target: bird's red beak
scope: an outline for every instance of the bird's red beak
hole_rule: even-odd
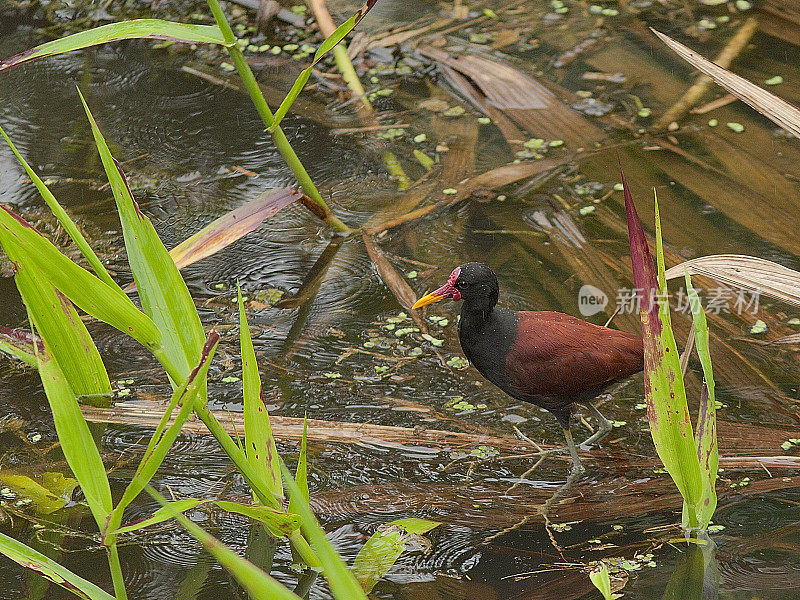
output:
[[[412,309],[417,309],[427,305],[447,298],[451,298],[456,301],[461,300],[461,293],[454,285],[460,274],[460,268],[456,268],[451,274],[446,284],[434,291],[418,299],[412,307]]]

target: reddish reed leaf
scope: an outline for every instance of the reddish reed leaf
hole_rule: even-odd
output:
[[[27,331],[0,326],[0,351],[16,358],[32,366],[37,366],[36,354],[37,350],[33,344],[38,344],[38,352],[44,352],[44,347],[40,338]]]
[[[258,227],[266,219],[273,216],[290,204],[304,196],[301,192],[288,188],[263,192],[254,199],[220,217],[172,249],[170,254],[179,270],[219,251]]]
[[[644,379],[648,418],[652,437],[658,454],[682,495],[689,526],[696,529],[699,525],[698,518],[702,493],[702,480],[677,349],[671,326],[668,301],[659,301],[666,291],[658,205],[656,200],[656,225],[658,272],[654,268],[651,253],[624,174],[622,173],[634,283],[638,297],[644,345]]]

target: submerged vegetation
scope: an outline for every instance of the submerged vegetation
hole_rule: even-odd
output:
[[[789,429],[757,428],[748,447],[746,424],[721,421],[718,447],[717,407],[744,389],[770,388],[783,401],[765,367],[774,345],[753,359],[736,337],[776,335],[778,348],[798,344],[790,316],[772,309],[733,318],[702,306],[703,292],[715,281],[800,305],[800,272],[751,255],[702,256],[731,246],[726,233],[774,225],[763,237],[794,256],[793,228],[773,218],[780,210],[763,201],[764,213],[727,204],[727,229],[694,227],[703,221],[674,198],[673,183],[688,190],[715,176],[725,183],[714,193],[748,196],[736,188],[751,176],[765,198],[769,186],[794,191],[788,177],[728,171],[726,150],[744,153],[714,129],[715,141],[692,156],[697,132],[679,126],[709,87],[702,82],[669,110],[653,109],[653,91],[606,68],[604,22],[638,21],[645,6],[549,2],[527,14],[517,3],[469,7],[453,2],[439,20],[410,21],[392,30],[353,38],[349,53],[341,43],[377,2],[369,1],[336,28],[320,0],[293,8],[285,18],[313,13],[322,42],[258,40],[258,31],[229,20],[218,0],[208,0],[209,14],[191,14],[200,25],[151,18],[112,23],[62,37],[0,61],[0,78],[13,66],[110,42],[147,39],[176,56],[198,55],[179,72],[250,97],[261,124],[300,188],[269,189],[213,221],[168,251],[146,205],[134,199],[136,174],[99,115],[82,80],[78,91],[108,183],[122,229],[127,265],[114,265],[55,198],[53,182],[11,132],[0,132],[51,212],[33,227],[24,207],[0,206],[0,244],[11,265],[30,330],[0,327],[0,350],[39,370],[64,462],[39,473],[0,472],[2,508],[33,521],[69,512],[77,496],[93,521],[90,537],[106,553],[110,582],[88,576],[35,537],[25,545],[14,532],[0,533],[0,553],[81,597],[124,599],[132,592],[125,548],[148,545],[160,527],[180,525],[253,598],[366,598],[408,550],[440,562],[426,567],[439,586],[463,585],[446,598],[487,593],[462,574],[470,568],[499,588],[547,573],[566,572],[542,597],[579,598],[595,586],[605,598],[617,598],[631,576],[658,567],[682,529],[689,544],[669,582],[647,597],[698,598],[717,593],[720,580],[712,538],[718,491],[744,495],[797,488],[793,478],[773,478],[770,469],[795,468],[798,436]],[[611,288],[630,281],[637,311],[605,311],[618,327],[641,331],[645,341],[644,393],[616,391],[612,410],[624,414],[604,448],[587,454],[590,474],[568,495],[557,479],[562,466],[531,485],[531,475],[560,454],[539,435],[533,410],[512,406],[501,417],[490,391],[477,385],[454,346],[455,315],[422,317],[408,308],[436,275],[445,233],[534,289],[507,301],[519,305],[532,301],[574,312],[574,281]],[[183,269],[224,249],[293,204],[307,208],[329,242],[292,294],[285,285],[255,292],[228,275],[213,284],[218,293],[201,301]],[[631,29],[641,43],[666,45],[787,131],[800,132],[800,112],[759,86],[718,66],[744,51],[757,29],[745,3],[725,3],[727,13],[694,21],[695,33],[729,23],[735,30],[716,66],[663,34]],[[323,281],[364,278],[369,264],[391,294],[391,310],[341,326],[327,314],[313,334],[328,336],[331,342],[302,375],[284,358],[306,350],[302,331]],[[302,150],[284,130],[294,109],[340,136],[365,136],[376,158],[341,189],[318,186]],[[267,362],[254,344],[252,312],[296,309],[296,320],[281,343],[278,386],[302,376],[322,381],[296,418],[271,415],[273,398],[258,369]],[[247,488],[247,496],[211,486],[202,495],[171,487],[164,466],[199,420]],[[147,378],[173,388],[146,409],[125,398],[134,382],[107,370],[95,320],[144,346],[158,367]],[[633,157],[638,148],[670,154],[661,160],[666,244],[655,202],[654,261],[625,176],[618,183],[604,176],[616,151],[635,188],[652,183],[651,164]],[[558,48],[557,36],[580,37],[548,65],[559,70],[596,52],[576,95],[540,82],[539,66],[528,70],[499,51],[530,57],[539,47]],[[309,442],[357,445],[376,456],[372,470],[342,452],[316,461],[343,460],[330,488],[311,467]],[[111,463],[93,421],[145,426],[147,435]],[[392,424],[330,420],[327,393],[358,412],[362,396],[399,416]],[[257,75],[260,54],[302,63],[277,98]],[[366,514],[357,549],[343,547],[321,527],[313,511],[327,524]],[[345,198],[375,184],[380,171],[392,200],[366,212]],[[209,386],[216,368],[241,400],[241,415],[222,411]],[[350,128],[303,90],[311,86],[338,94],[337,107],[357,114]],[[579,10],[593,21],[575,33],[566,28],[527,35],[526,25],[557,24]],[[246,555],[226,535],[226,514],[248,521]],[[678,277],[685,283],[686,305],[671,316],[667,281]],[[300,443],[294,475],[278,450],[290,439]],[[430,64],[449,88],[425,79],[431,98],[414,97]],[[537,563],[530,573],[519,568],[531,531]],[[426,535],[444,522],[451,526],[434,553]],[[457,530],[475,525],[481,540],[470,550]],[[342,268],[356,246],[366,251],[366,264]],[[379,57],[357,71],[350,60],[366,51]],[[485,142],[500,147],[496,164],[479,152]],[[752,130],[727,116],[728,136]],[[696,392],[700,406],[694,427],[687,401]],[[646,422],[655,447],[636,441]],[[133,275],[129,286],[120,286],[119,267]],[[223,334],[239,325],[236,349]],[[238,174],[253,179],[259,174],[236,164]],[[319,573],[327,589],[310,592]],[[299,254],[318,242],[311,231]],[[773,76],[764,85],[780,86],[785,78]],[[341,75],[322,72],[327,60]],[[700,368],[689,368],[694,346]],[[210,327],[207,310],[222,315]],[[682,527],[674,524],[682,502]]]

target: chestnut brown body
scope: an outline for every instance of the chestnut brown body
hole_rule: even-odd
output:
[[[499,289],[496,277],[489,267],[480,263],[467,263],[455,269],[444,286],[418,300],[414,309],[445,298],[463,301],[459,325],[459,337],[464,354],[482,375],[512,397],[541,407],[551,412],[558,420],[564,431],[576,471],[582,471],[570,430],[570,416],[575,403],[587,405],[601,423],[598,431],[583,443],[591,443],[600,439],[610,430],[611,425],[590,402],[614,382],[622,380],[643,369],[643,345],[641,337],[590,323],[566,314],[549,311],[513,311],[497,308]]]

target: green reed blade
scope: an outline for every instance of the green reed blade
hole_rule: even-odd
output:
[[[713,516],[718,501],[715,488],[718,471],[719,459],[716,425],[716,412],[715,385],[710,351],[708,323],[698,295],[692,285],[690,276],[686,271],[685,279],[695,330],[695,346],[702,365],[704,377],[701,393],[696,435],[697,453],[701,469],[703,486],[698,518],[702,528],[707,527]]]
[[[19,329],[14,329],[0,326],[0,351],[8,355],[18,359],[33,367],[37,366],[34,344],[39,344],[39,351],[42,351],[41,340],[29,332]]]
[[[243,413],[245,433],[245,450],[248,461],[256,472],[260,474],[267,487],[279,502],[283,502],[284,494],[277,449],[264,397],[254,349],[246,316],[240,287],[237,282],[240,329],[240,341],[243,375]]]
[[[101,530],[105,527],[107,517],[112,513],[112,501],[109,481],[98,449],[77,402],[75,395],[63,373],[61,367],[53,357],[45,340],[45,351],[37,355],[39,372],[50,407],[63,454],[82,490],[94,518]]]
[[[168,503],[166,507],[162,507],[156,510],[152,516],[143,520],[119,528],[113,531],[115,535],[137,531],[142,529],[171,519],[176,512],[182,513],[204,503],[210,502],[210,500],[204,500],[193,498],[188,498]]]
[[[205,337],[197,310],[181,275],[150,221],[140,210],[133,197],[124,174],[119,164],[113,157],[80,91],[80,98],[89,120],[97,147],[112,189],[120,217],[129,262],[137,287],[143,311],[153,320],[161,332],[164,351],[176,372],[170,373],[174,387],[178,385],[199,361]]]
[[[274,116],[274,122],[271,129],[276,129],[299,95],[310,77],[312,70],[323,57],[343,40],[345,36],[351,32],[378,0],[369,0],[355,14],[342,24],[329,36],[324,40],[315,53],[314,58],[310,66],[303,70],[297,78],[288,94],[281,103]]]
[[[110,42],[129,39],[151,39],[177,42],[222,44],[226,43],[219,28],[214,25],[193,25],[154,19],[138,19],[109,24],[85,31],[79,32],[66,37],[48,42],[0,61],[0,72],[37,59],[64,53]]]
[[[269,533],[275,537],[282,537],[287,536],[300,528],[300,520],[297,515],[265,506],[253,506],[235,502],[219,500],[213,502],[219,507],[226,511],[249,517],[263,524]]]
[[[1,126],[0,133],[5,140],[54,215],[89,263],[96,275],[105,283],[111,287],[118,287],[76,225],[56,199],[45,184],[23,158]]]
[[[159,351],[161,344],[161,334],[151,319],[140,311],[118,287],[110,287],[86,270],[71,261],[27,222],[5,206],[0,205],[0,245],[10,239],[20,250],[23,262],[32,261],[50,283],[85,312],[129,335],[154,352]]]
[[[648,244],[623,172],[622,174],[634,283],[639,301],[644,347],[645,394],[648,408],[647,413],[652,437],[658,454],[688,506],[689,527],[698,528],[697,511],[702,494],[702,484],[700,470],[677,349],[671,326],[664,274],[663,250],[657,199],[655,203],[658,271],[656,275]]]
[[[64,295],[57,291],[35,264],[28,260],[11,238],[0,235],[0,241],[10,260],[16,263],[14,279],[21,296],[27,308],[32,324],[59,365],[71,389],[76,395],[95,397],[103,396],[110,397],[112,390],[107,372],[93,340],[73,305]]]
[[[197,403],[198,396],[205,389],[208,371],[220,338],[216,331],[212,329],[202,349],[200,361],[185,380],[175,389],[171,401],[150,441],[143,457],[132,479],[115,509],[107,534],[115,534],[114,528],[118,527],[124,510],[138,495],[150,481],[162,463],[180,433],[182,426],[191,415]],[[178,415],[168,429],[166,426],[174,409],[179,403],[181,407]]]
[[[295,512],[299,502],[303,501],[308,503],[310,499],[308,480],[307,453],[307,414],[304,417],[304,423],[301,441],[301,448],[295,475],[295,481],[301,493],[300,498],[290,497],[289,508],[289,512]]]
[[[269,190],[260,194],[254,199],[224,214],[170,250],[170,255],[180,270],[181,269],[217,252],[254,230],[265,220],[302,197],[302,193],[290,188]]]
[[[321,561],[324,575],[336,600],[367,600],[366,595],[358,582],[326,536],[313,514],[309,505],[299,487],[281,459],[281,466],[285,485],[288,490],[290,498],[295,499],[295,509],[301,520],[303,534],[313,545],[317,555]]]
[[[36,550],[0,532],[0,552],[17,563],[36,572],[79,597],[85,600],[116,600],[112,596],[94,584],[80,577]]]
[[[213,555],[220,564],[231,573],[254,600],[301,600],[298,596],[286,588],[269,575],[229,548],[169,505],[166,500],[151,488],[147,491],[196,539],[200,542],[209,553]]]

